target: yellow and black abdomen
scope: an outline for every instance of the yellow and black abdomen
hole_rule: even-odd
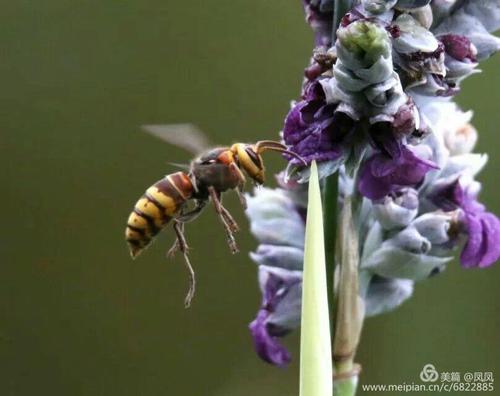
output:
[[[133,210],[128,219],[125,235],[130,251],[132,257],[134,258],[139,254],[150,244],[153,239],[163,228],[180,210],[187,200],[192,197],[194,190],[193,184],[187,174],[180,172],[168,175],[147,189],[145,193],[136,203]]]

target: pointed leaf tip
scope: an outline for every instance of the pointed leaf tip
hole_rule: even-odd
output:
[[[307,217],[305,237],[304,269],[303,276],[302,301],[301,346],[300,369],[300,396],[332,396],[332,360],[328,303],[324,241],[322,205],[317,166],[314,161],[311,166],[311,176],[309,180],[309,185]]]

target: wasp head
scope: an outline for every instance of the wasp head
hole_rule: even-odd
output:
[[[238,164],[256,183],[260,184],[264,184],[264,174],[265,170],[262,157],[261,157],[260,153],[256,150],[256,146],[251,144],[237,143],[231,147],[231,150],[234,154],[237,159]]]
[[[296,154],[288,150],[286,146],[278,142],[266,140],[264,141],[260,141],[255,144],[249,144],[237,143],[232,146],[231,149],[237,159],[239,166],[258,184],[263,184],[264,182],[265,169],[261,153],[267,150],[275,151],[283,153],[299,159],[300,161],[304,162],[302,158]]]

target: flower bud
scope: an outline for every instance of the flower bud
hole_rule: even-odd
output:
[[[295,246],[301,248],[304,246],[304,233],[305,228],[304,223],[293,201],[289,198],[284,190],[276,189],[261,188],[256,191],[254,196],[247,195],[247,203],[248,207],[246,211],[247,216],[251,221],[251,233],[261,242],[267,244]]]
[[[421,224],[416,223],[426,235],[422,235],[413,223],[403,230],[382,242],[383,234],[378,233],[376,226],[372,227],[366,239],[365,246],[361,262],[361,268],[377,275],[389,278],[411,279],[415,281],[427,278],[433,274],[441,272],[445,268],[445,264],[453,257],[443,257],[441,252],[436,256],[431,242],[428,238],[441,241],[442,233],[436,230],[442,230],[440,220],[435,223],[424,217]]]
[[[497,30],[500,26],[499,24],[500,16],[500,8],[496,5],[490,4],[490,1],[466,1],[463,5],[454,12],[433,30],[437,35],[448,34],[461,35],[467,37],[472,43],[477,51],[474,57],[478,60],[482,60],[489,57],[500,49],[500,39],[488,32]]]
[[[427,213],[420,216],[412,222],[412,226],[416,228],[420,235],[424,237],[432,244],[440,245],[449,241],[450,237],[449,233],[451,226],[452,217],[451,213],[446,213],[438,211],[438,212]]]
[[[258,245],[257,252],[251,252],[250,255],[251,259],[256,263],[260,265],[275,267],[279,267],[292,270],[302,270],[303,266],[303,260],[304,252],[302,248],[291,246],[264,244]]]
[[[398,0],[362,0],[362,4],[367,11],[374,14],[380,14],[385,12],[391,9],[396,4]]]
[[[416,281],[425,279],[435,273],[444,270],[446,263],[450,261],[454,257],[440,257],[424,253],[429,251],[431,246],[430,242],[426,239],[422,237],[414,227],[410,227],[410,230],[406,230],[402,233],[398,234],[396,238],[392,238],[382,243],[380,247],[364,258],[361,264],[361,268],[383,277],[394,278],[408,279]]]
[[[410,226],[405,229],[397,234],[392,238],[388,241],[395,247],[397,247],[414,254],[427,254],[430,250],[432,246],[431,242],[428,239],[421,235],[415,227]]]
[[[394,21],[395,25],[399,27],[400,33],[398,37],[394,38],[393,43],[395,50],[400,53],[407,54],[418,52],[433,52],[437,50],[439,43],[432,33],[423,27],[421,25],[415,18],[408,14],[402,14]]]
[[[457,1],[458,0],[433,0],[432,3],[432,8],[433,12],[434,20],[438,22],[438,23],[448,16],[453,9],[453,7]]]
[[[446,178],[457,177],[467,175],[473,176],[480,172],[488,161],[488,156],[485,154],[470,153],[466,154],[457,155],[450,157],[448,161],[439,176],[442,179]]]
[[[407,10],[411,10],[423,7],[427,5],[432,1],[430,0],[399,0],[397,3],[396,8],[401,9]]]
[[[418,195],[417,191],[411,188],[406,188],[386,196],[380,200],[373,203],[373,209],[375,218],[379,221],[383,228],[389,230],[407,226],[414,219],[418,212]]]
[[[408,99],[406,95],[403,91],[399,77],[394,71],[391,77],[380,83],[372,85],[363,92],[373,108],[372,114],[375,115],[381,113],[392,115],[396,114],[396,113],[401,106],[405,105]]]
[[[414,282],[410,280],[404,279],[385,278],[380,276],[374,275],[370,281],[365,299],[365,313],[367,317],[378,315],[395,309],[412,296]]]
[[[445,131],[444,140],[446,146],[450,152],[451,155],[457,155],[469,153],[471,152],[476,144],[478,137],[477,131],[472,124],[466,123],[460,127],[453,129],[454,130],[449,129]]]
[[[358,20],[343,28],[340,28],[337,33],[338,39],[336,45],[338,58],[350,69],[355,70],[370,67],[381,57],[390,57],[391,51],[391,47],[389,37],[385,29],[375,23],[362,20]]]
[[[430,5],[428,4],[422,7],[418,8],[417,8],[410,12],[413,17],[425,28],[429,30],[432,25],[433,21],[433,13]]]
[[[454,102],[441,100],[429,101],[419,96],[416,101],[421,113],[432,127],[433,133],[443,139],[449,154],[453,156],[470,153],[474,147],[477,141],[477,131],[470,123],[473,115],[473,111],[462,111]]]

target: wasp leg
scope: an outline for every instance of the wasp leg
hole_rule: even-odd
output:
[[[244,194],[244,189],[243,191],[246,181],[246,179],[240,168],[234,163],[233,163],[229,166],[236,175],[239,180],[239,184],[236,188],[236,192],[240,201],[241,204],[246,211],[247,206],[246,199],[243,194]]]
[[[188,246],[184,234],[184,223],[183,223],[175,219],[173,227],[177,237],[176,244],[179,250],[183,253],[185,264],[189,274],[189,289],[187,294],[185,298],[185,307],[188,308],[189,307],[194,296],[196,283],[195,278],[195,273],[189,259],[188,252]]]
[[[233,233],[239,232],[239,227],[237,223],[232,216],[228,210],[224,207],[222,203],[222,198],[220,194],[219,196],[219,202],[218,202],[221,212],[221,214],[230,228]]]
[[[195,219],[201,212],[206,205],[206,201],[200,201],[202,200],[196,202],[196,206],[190,211],[185,213],[181,212],[180,216],[174,221],[180,222],[180,226],[182,229],[182,233],[184,230],[184,223],[189,222]],[[180,247],[178,239],[176,239],[174,243],[167,253],[167,257],[173,257]]]
[[[175,221],[174,219],[174,230],[176,233],[176,238],[173,244],[169,250],[167,252],[167,257],[172,258],[175,256],[176,252],[180,250],[180,244],[176,226],[178,226],[182,235],[184,232],[184,223],[181,222],[176,219]]]
[[[221,204],[220,206],[222,213],[232,232],[234,233],[239,231],[239,227],[237,223],[232,216],[228,210]]]
[[[242,185],[241,185],[236,188],[236,192],[243,208],[245,211],[247,208],[247,201],[245,196],[244,195],[244,189],[243,191],[244,186]]]
[[[239,232],[240,228],[229,211],[222,204],[222,199],[221,195],[214,190],[214,195],[216,196],[215,200],[212,199],[215,205],[215,209],[219,215],[224,224],[225,229],[227,225],[232,233]]]
[[[179,221],[183,223],[189,222],[197,218],[206,205],[207,201],[203,200],[197,200],[196,203],[195,207],[190,211],[185,213],[181,213],[181,215],[176,219]]]
[[[229,223],[228,225],[227,216],[229,213],[221,204],[219,195],[213,187],[209,187],[208,190],[213,203],[215,209],[223,225],[226,232],[227,240],[228,246],[229,244],[230,249],[233,254],[239,252],[233,233],[233,231],[235,224],[237,228],[236,222],[235,222],[229,214],[229,216],[233,224],[233,230]]]

